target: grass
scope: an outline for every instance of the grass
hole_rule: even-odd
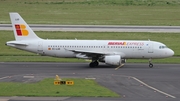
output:
[[[65,80],[73,80],[75,84],[73,86],[59,85],[58,86],[53,84],[54,80],[53,78],[48,78],[36,83],[24,83],[6,82],[0,82],[0,96],[48,96],[69,97],[67,96],[76,97],[83,97],[81,96],[88,97],[119,97],[119,95],[113,92],[108,89],[97,84],[94,80],[76,79],[62,79]]]
[[[45,56],[40,56],[36,55],[38,56],[0,56],[0,61],[3,62],[88,62],[84,60],[83,59],[71,58],[72,59],[66,58],[57,58]]]
[[[57,58],[45,56],[0,56],[0,61],[3,62],[75,62],[88,63],[91,61],[83,60],[85,59],[69,58]],[[152,62],[155,63],[180,63],[180,57],[170,57],[172,58],[158,59],[153,59]],[[148,59],[127,59],[127,63],[148,63]]]
[[[165,59],[161,59],[153,60],[153,62],[160,63],[180,63],[179,60],[180,58],[176,56],[180,56],[180,48],[178,43],[180,42],[179,38],[180,36],[180,34],[178,33],[120,33],[112,32],[114,33],[106,32],[108,33],[100,32],[36,32],[37,35],[42,38],[47,39],[45,38],[52,39],[72,39],[76,38],[79,39],[95,39],[100,40],[98,39],[111,40],[145,40],[150,39],[155,41],[159,41],[167,45],[167,46],[175,51],[175,57]],[[60,58],[56,58],[44,56],[39,56],[36,54],[31,53],[23,51],[13,48],[6,46],[5,47],[5,42],[12,40],[14,40],[13,32],[11,31],[0,31],[0,38],[1,36],[0,44],[1,48],[0,49],[0,61],[2,62],[13,61],[17,61],[22,62],[20,61],[27,62],[29,61],[34,62],[43,62],[41,61],[48,62],[87,62],[81,59],[74,59]],[[147,62],[147,60],[139,60],[131,59],[133,60],[129,60],[126,62]]]
[[[169,26],[174,25],[180,25],[180,18],[179,20],[180,12],[180,0],[0,0],[0,13],[1,19],[0,23],[10,23],[8,12],[16,12],[20,13],[23,18],[29,23],[39,24],[43,23],[48,24],[76,24],[81,25],[79,24],[106,25],[165,25]]]

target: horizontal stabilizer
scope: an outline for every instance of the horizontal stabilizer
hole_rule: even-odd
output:
[[[10,41],[5,44],[7,45],[15,45],[24,46],[28,46],[28,44],[27,43],[23,43],[18,41]]]

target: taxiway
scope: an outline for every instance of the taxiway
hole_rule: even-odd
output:
[[[180,101],[180,64],[154,64],[154,68],[149,68],[147,64],[132,63],[128,63],[123,67],[117,70],[112,67],[102,64],[96,68],[92,68],[88,67],[88,63],[54,63],[32,62],[34,63],[28,62],[0,62],[0,82],[7,82],[11,81],[16,82],[34,82],[42,80],[44,78],[50,77],[54,78],[58,74],[61,78],[65,77],[76,78],[94,78],[100,85],[104,86],[121,95],[121,98],[106,98],[72,97],[53,97],[50,99],[55,101],[59,100],[66,101],[85,101],[83,100],[90,101],[119,101],[119,100],[123,101],[127,101],[131,100],[136,101],[150,101],[154,100],[163,101],[169,100],[174,101]],[[9,101],[26,100],[31,99],[38,100],[42,100],[45,98],[37,97],[39,98],[13,97],[0,97],[0,99],[8,99]],[[25,76],[29,76],[29,78],[25,78]]]
[[[54,25],[38,24],[30,24],[29,26],[35,31],[70,31],[87,32],[161,32],[168,33],[166,32],[175,33],[179,33],[180,31],[180,26],[129,26],[113,25]],[[12,25],[10,24],[0,24],[0,30],[12,30]]]

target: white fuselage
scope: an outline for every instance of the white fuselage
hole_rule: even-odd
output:
[[[153,41],[147,41],[127,40],[46,40],[40,39],[42,40],[33,40],[21,41],[19,42],[28,44],[27,46],[19,45],[12,45],[7,43],[7,45],[28,51],[44,55],[56,57],[76,58],[80,57],[77,55],[80,54],[72,51],[74,50],[78,50],[86,52],[100,52],[105,54],[114,55],[112,54],[120,55],[122,58],[127,59],[149,58],[163,58],[172,56],[175,53],[170,49],[168,48],[163,44],[159,42]]]

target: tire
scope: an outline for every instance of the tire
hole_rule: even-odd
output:
[[[149,67],[152,68],[153,66],[152,62],[151,64],[150,62]]]

